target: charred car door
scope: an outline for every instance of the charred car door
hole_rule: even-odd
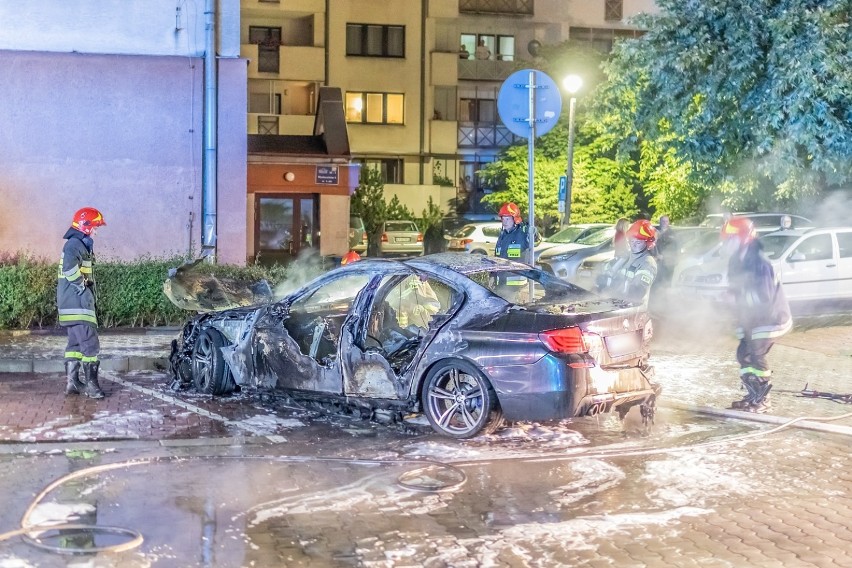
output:
[[[363,272],[348,272],[323,279],[271,308],[259,317],[255,325],[255,354],[254,369],[258,383],[285,389],[339,394],[343,393],[341,368],[339,359],[341,333],[359,304],[358,297],[373,280],[380,280],[380,276]]]
[[[369,398],[400,399],[407,397],[410,389],[411,371],[441,327],[448,321],[460,306],[463,295],[446,282],[431,275],[418,274],[408,268],[405,273],[388,275],[376,286],[370,286],[361,300],[365,305],[359,316],[350,320],[344,330],[341,342],[341,360],[344,379],[345,395]]]

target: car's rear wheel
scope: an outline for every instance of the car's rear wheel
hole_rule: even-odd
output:
[[[463,361],[449,361],[439,364],[431,370],[425,381],[421,397],[424,412],[433,429],[440,434],[461,439],[473,437],[480,433],[489,434],[495,431],[502,423],[502,413],[494,391],[487,379],[472,365]]]
[[[219,395],[226,394],[234,390],[235,386],[229,367],[224,359],[221,349],[226,343],[222,334],[213,329],[208,329],[201,332],[194,346],[192,356],[192,373],[194,385],[198,391],[206,394]]]

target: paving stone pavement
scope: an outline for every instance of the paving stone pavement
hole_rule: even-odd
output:
[[[651,358],[664,389],[657,433],[647,438],[624,437],[594,426],[588,419],[551,429],[564,435],[575,429],[592,441],[585,451],[540,444],[547,452],[519,452],[529,440],[500,437],[465,442],[438,440],[428,435],[379,434],[366,438],[352,437],[343,429],[303,429],[304,414],[283,412],[252,393],[221,399],[167,391],[165,373],[143,369],[105,370],[101,383],[108,397],[99,401],[64,394],[62,372],[0,372],[0,450],[11,452],[73,442],[149,441],[170,449],[199,441],[207,451],[225,438],[229,448],[254,444],[268,453],[308,452],[365,457],[441,458],[464,471],[468,480],[457,492],[413,493],[400,490],[391,476],[344,467],[289,467],[286,474],[256,466],[255,478],[287,480],[252,492],[260,502],[245,503],[246,516],[238,530],[221,530],[217,547],[235,546],[232,534],[241,534],[247,546],[237,566],[501,566],[852,567],[852,459],[849,436],[790,428],[763,437],[769,425],[711,418],[665,407],[666,401],[721,409],[740,396],[733,337],[717,329],[702,335],[673,333],[661,325]],[[780,417],[836,417],[852,411],[852,405],[798,396],[805,383],[819,391],[852,392],[852,325],[800,328],[779,341],[770,354],[774,376],[773,414]],[[167,355],[171,332],[103,334],[104,359],[162,359]],[[35,362],[61,356],[65,340],[60,336],[0,336],[0,359]],[[210,468],[183,464],[183,474],[203,480]],[[182,491],[199,490],[210,484],[187,484]],[[36,556],[35,565],[60,566]],[[180,565],[202,565],[195,558]],[[837,424],[852,426],[848,417]],[[594,433],[610,437],[595,441]],[[129,565],[120,555],[116,564]]]

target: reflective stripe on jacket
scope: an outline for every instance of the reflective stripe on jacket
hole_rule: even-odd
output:
[[[524,253],[529,249],[528,234],[525,223],[517,224],[511,231],[501,230],[495,248],[495,256],[523,262]]]
[[[69,229],[65,235],[66,242],[63,248],[58,269],[56,299],[57,297],[58,319],[60,326],[68,326],[78,324],[86,324],[97,327],[97,321],[95,305],[93,264],[94,257],[91,251],[84,242],[85,235],[75,229]],[[78,290],[82,284],[85,288],[82,293],[78,295]],[[86,286],[88,281],[90,285]]]

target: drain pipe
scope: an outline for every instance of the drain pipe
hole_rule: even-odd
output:
[[[217,136],[218,132],[217,119],[217,92],[216,25],[215,0],[206,0],[205,11],[204,107],[204,145],[202,211],[202,255],[210,263],[216,263],[217,227]]]

